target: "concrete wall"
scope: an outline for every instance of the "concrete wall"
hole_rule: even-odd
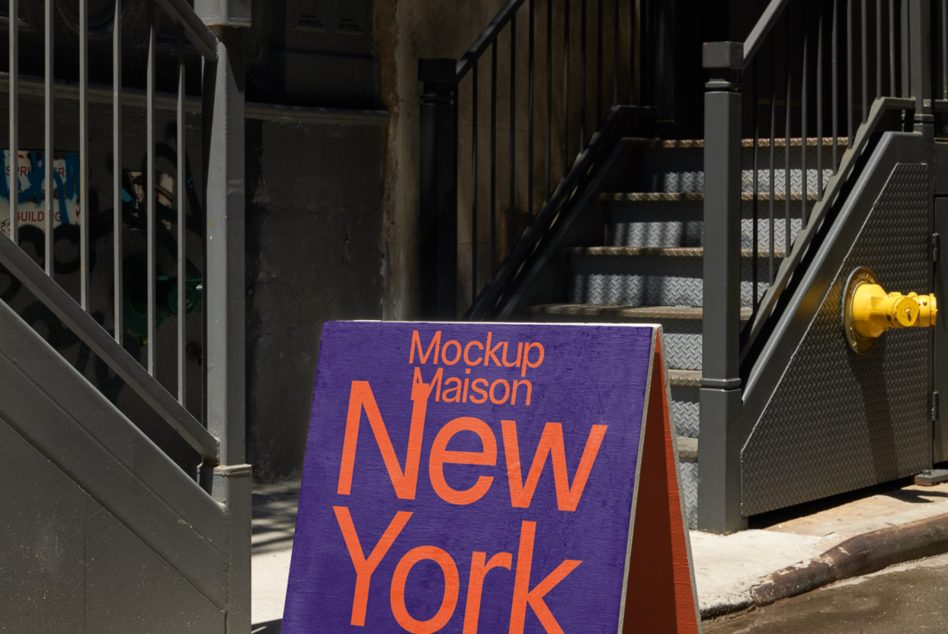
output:
[[[397,2],[375,2],[375,33],[380,63],[381,99],[390,116],[386,139],[383,239],[387,276],[384,300],[384,316],[391,319],[406,319],[417,317],[418,295],[418,252],[419,120],[420,86],[417,80],[417,59],[422,58],[458,58],[465,52],[505,3],[501,0],[476,0],[460,3],[453,0],[401,0]]]
[[[369,122],[345,125],[329,122],[304,124],[251,121],[247,124],[247,269],[248,291],[247,338],[247,403],[248,449],[257,479],[274,479],[299,472],[305,443],[321,325],[325,319],[381,319],[385,279],[381,237],[383,126]]]
[[[257,480],[269,480],[298,474],[301,468],[322,322],[329,319],[409,319],[418,318],[418,120],[420,93],[417,78],[418,57],[460,57],[503,4],[502,0],[458,3],[452,0],[404,0],[374,3],[373,24],[379,70],[380,107],[388,111],[388,120],[367,118],[344,124],[333,118],[294,123],[248,122],[248,247],[248,447]]]

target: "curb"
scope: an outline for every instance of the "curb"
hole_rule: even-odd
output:
[[[815,558],[783,569],[772,574],[763,582],[750,589],[751,602],[754,607],[763,607],[781,599],[792,597],[838,581],[871,573],[892,565],[948,552],[948,513],[902,525],[881,529],[853,537],[844,541]]]

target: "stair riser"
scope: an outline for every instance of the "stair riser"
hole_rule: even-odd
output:
[[[704,162],[704,148],[640,148],[630,156],[636,173],[631,182],[637,184],[639,191],[701,191],[703,178]],[[799,190],[803,168],[803,154],[800,147],[790,147],[789,162],[785,157],[785,147],[775,147],[774,154],[775,187],[781,187],[785,179],[788,164],[795,190]],[[819,182],[819,168],[823,169],[824,185],[832,171],[832,146],[820,148],[813,146],[806,149],[806,169],[812,190]],[[752,185],[755,161],[753,148],[744,148],[741,152],[742,181],[748,186]],[[756,162],[758,178],[769,186],[768,177],[770,170],[771,157],[769,147],[758,148]],[[841,156],[845,148],[839,147],[837,155]]]
[[[605,245],[609,246],[656,247],[702,246],[703,210],[700,203],[693,202],[681,203],[636,202],[632,203],[608,203],[607,213],[609,221],[606,227]],[[775,203],[775,221],[771,223],[767,203],[763,202],[758,205],[757,236],[758,248],[770,250],[771,225],[774,229],[774,246],[778,249],[786,249],[786,233],[785,206],[783,202]],[[752,248],[754,241],[753,207],[749,204],[745,206],[741,227],[741,248]],[[791,201],[790,211],[791,242],[802,226],[800,201]]]
[[[644,174],[637,180],[636,191],[690,193],[699,193],[704,191],[704,175],[702,171],[658,171]],[[807,168],[807,191],[812,194],[818,191],[820,186],[819,171]],[[798,194],[802,193],[802,169],[791,169],[790,174],[791,193]],[[781,170],[774,173],[774,194],[786,193],[787,171]],[[770,193],[770,171],[759,171],[757,173],[757,192]],[[754,172],[750,170],[742,170],[742,191],[746,193],[754,193]],[[824,188],[832,175],[832,171],[824,169],[822,184]]]
[[[636,319],[606,318],[601,320],[579,315],[550,315],[543,313],[535,313],[532,317],[538,321],[585,323],[599,321],[611,322],[618,321],[625,323],[661,323],[663,328],[663,350],[667,365],[670,369],[695,370],[701,370],[702,321],[694,319],[658,319],[650,320]]]
[[[679,464],[679,489],[685,511],[685,520],[687,528],[693,530],[697,528],[698,484],[699,480],[698,475],[698,463],[681,461]]]
[[[699,387],[671,385],[671,420],[677,435],[692,438],[698,438],[699,426]]]
[[[569,296],[570,303],[601,304],[622,304],[632,306],[702,306],[702,257],[670,257],[652,256],[620,257],[602,257],[575,255],[571,257],[572,275]],[[741,304],[748,307],[752,305],[754,284],[750,258],[742,258]],[[768,285],[762,281],[757,281],[757,297],[762,296]],[[768,269],[767,259],[759,258],[759,270],[762,276]]]

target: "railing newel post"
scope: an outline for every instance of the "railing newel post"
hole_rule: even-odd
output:
[[[238,27],[213,25],[212,30],[216,37],[216,59],[206,58],[203,67],[202,110],[206,202],[205,271],[206,428],[220,441],[220,458],[211,475],[211,495],[226,508],[228,537],[226,546],[228,588],[225,623],[227,631],[248,631],[251,621],[250,608],[251,467],[246,462],[246,346],[245,323],[246,286],[245,267],[245,69],[246,31]]]
[[[698,527],[715,532],[730,532],[742,529],[744,522],[740,512],[740,478],[738,425],[741,406],[740,353],[741,265],[741,104],[740,79],[744,66],[743,44],[735,42],[718,42],[704,44],[703,63],[709,74],[705,95],[704,203],[703,324],[703,359],[700,395],[699,481]]]
[[[453,59],[419,59],[418,77],[422,84],[420,116],[420,274],[422,315],[427,318],[454,319],[457,315],[458,245],[457,240],[458,221],[457,186],[457,62]],[[477,248],[477,236],[471,236],[473,250]]]

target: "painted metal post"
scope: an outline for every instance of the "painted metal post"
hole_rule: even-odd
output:
[[[741,119],[740,73],[743,66],[743,48],[741,43],[719,42],[704,44],[704,66],[710,73],[705,95],[704,216],[703,366],[700,393],[699,470],[698,525],[700,529],[718,532],[732,532],[745,527],[740,511],[740,477],[738,425],[741,406],[741,384],[739,372],[740,321]]]
[[[420,124],[420,269],[422,315],[427,318],[454,319],[457,315],[458,246],[457,241],[458,214],[457,195],[457,140],[456,59],[420,59],[418,69],[419,79],[422,83]]]
[[[251,472],[245,456],[245,282],[244,55],[246,30],[214,25],[217,41],[217,61],[205,60],[204,73],[203,107],[205,139],[204,154],[206,182],[206,364],[206,418],[208,429],[220,442],[220,464],[213,469],[212,494],[226,507],[229,523],[227,551],[229,558],[226,628],[228,632],[248,632],[251,626],[250,599]]]

